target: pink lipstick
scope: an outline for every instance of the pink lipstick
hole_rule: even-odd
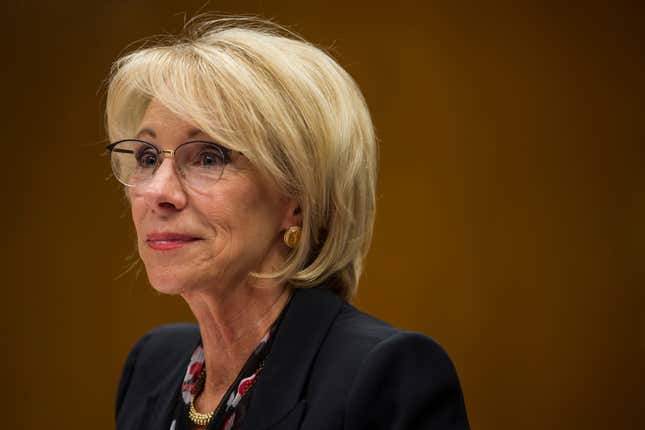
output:
[[[200,240],[200,238],[194,236],[177,233],[170,232],[166,233],[151,233],[147,235],[146,240],[147,245],[155,250],[164,251],[176,249],[182,247],[198,240]]]

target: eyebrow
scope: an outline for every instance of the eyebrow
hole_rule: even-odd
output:
[[[192,138],[199,134],[203,133],[202,130],[198,129],[192,129],[187,135],[188,138]]]
[[[148,128],[143,128],[136,134],[136,138],[140,138],[144,135],[148,135],[154,139],[157,137],[155,132],[152,129]],[[187,134],[187,138],[189,139],[194,137],[199,134],[203,133],[203,131],[199,129],[191,129]]]
[[[156,133],[152,130],[148,128],[143,128],[136,134],[136,138],[139,138],[143,136],[144,135],[148,135],[153,138],[156,138]]]

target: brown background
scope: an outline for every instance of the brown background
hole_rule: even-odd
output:
[[[445,346],[459,370],[473,429],[642,428],[645,411],[645,274],[644,15],[637,3],[519,6],[516,1],[488,6],[450,2],[252,1],[211,1],[201,11],[261,14],[288,26],[323,47],[328,47],[361,85],[372,111],[381,144],[379,203],[375,240],[357,301],[360,307],[398,326],[427,333]],[[124,356],[140,334],[161,323],[192,319],[180,298],[158,296],[135,271],[117,279],[132,259],[134,241],[126,204],[101,151],[106,138],[102,127],[103,81],[111,63],[130,42],[152,34],[180,29],[185,12],[194,16],[204,1],[114,0],[99,3],[15,1],[3,6],[2,200],[4,297],[2,366],[10,383],[2,388],[3,428],[112,429],[115,388]]]

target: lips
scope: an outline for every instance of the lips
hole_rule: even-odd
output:
[[[192,235],[170,232],[154,232],[156,233],[151,233],[146,236],[146,244],[153,249],[163,251],[176,249],[193,243],[202,239]]]

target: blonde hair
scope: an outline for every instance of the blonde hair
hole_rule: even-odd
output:
[[[355,293],[361,273],[363,260],[369,248],[374,223],[377,152],[374,130],[367,106],[360,90],[350,75],[325,52],[273,23],[250,18],[200,20],[189,22],[181,35],[158,39],[122,57],[114,63],[109,81],[106,108],[107,130],[112,142],[133,136],[150,101],[154,98],[178,115],[189,120],[226,147],[242,152],[263,173],[275,181],[281,191],[298,201],[302,210],[303,228],[301,239],[282,269],[270,274],[253,274],[259,277],[283,279],[293,285],[303,287],[323,284],[350,301]]]

